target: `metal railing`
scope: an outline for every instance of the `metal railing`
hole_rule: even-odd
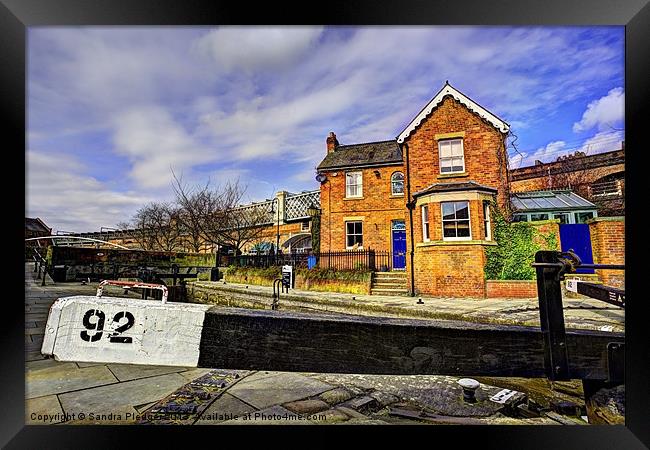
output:
[[[265,268],[286,265],[306,268],[310,266],[309,259],[313,257],[316,267],[327,269],[344,270],[361,270],[384,271],[392,270],[392,256],[390,251],[385,251],[369,249],[355,250],[331,252],[278,254],[258,255],[242,255],[238,256],[222,255],[219,264],[223,266],[231,266]]]
[[[41,286],[45,286],[45,281],[47,274],[48,264],[46,259],[34,248],[32,250],[32,257],[35,263],[34,272],[37,273],[37,279],[41,279]]]

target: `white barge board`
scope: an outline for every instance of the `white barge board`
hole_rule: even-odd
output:
[[[176,303],[172,304],[140,299],[87,296],[62,297],[52,305],[45,330],[42,353],[54,356],[56,360],[64,361],[145,364],[190,367],[196,367],[199,359],[199,349],[205,314],[210,305]]]

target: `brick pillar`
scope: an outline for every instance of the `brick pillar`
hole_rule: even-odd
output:
[[[594,263],[599,264],[624,264],[625,256],[625,226],[624,217],[598,217],[588,221],[590,233]],[[624,288],[624,284],[625,278],[624,271],[618,270],[596,270],[596,271],[604,285]]]

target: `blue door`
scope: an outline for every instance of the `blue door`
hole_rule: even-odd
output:
[[[588,224],[559,224],[560,231],[561,249],[564,252],[572,249],[574,253],[578,255],[584,264],[593,264],[593,258],[592,251],[589,228]],[[577,269],[577,273],[594,273],[594,269]]]
[[[392,221],[392,232],[393,270],[401,270],[405,269],[406,263],[406,230],[404,220]]]

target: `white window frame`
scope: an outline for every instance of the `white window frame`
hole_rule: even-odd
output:
[[[441,219],[441,228],[443,241],[465,241],[472,240],[471,212],[471,204],[469,200],[457,200],[455,201],[446,201],[440,203]],[[444,217],[443,206],[446,203],[455,203],[457,202],[463,202],[467,203],[468,215],[468,219],[454,219],[454,221],[463,220],[467,220],[469,227],[469,236],[465,237],[444,237],[444,225],[445,221]]]
[[[346,194],[345,198],[359,198],[363,197],[363,176],[361,171],[356,171],[352,172],[347,172],[345,175],[346,179],[345,180],[345,184]],[[349,183],[350,177],[352,175],[358,175],[358,183],[354,184]],[[350,189],[348,189],[352,186],[356,186],[358,191],[357,195],[350,195]]]
[[[492,241],[491,226],[491,212],[490,203],[484,200],[483,205],[484,222],[485,234],[485,241]]]
[[[311,222],[309,221],[305,222],[301,222],[301,231],[309,231],[310,229]]]
[[[462,138],[456,138],[452,139],[438,140],[439,170],[441,175],[460,173],[464,173],[466,168],[464,156],[464,143]],[[451,151],[451,145],[455,142],[459,142],[461,148],[462,170],[458,171],[443,171],[443,159],[452,161],[451,167],[453,167],[453,156],[447,156],[443,158],[442,154],[443,152],[443,146],[449,146]]]
[[[430,233],[429,210],[429,205],[422,205],[421,209],[422,221],[422,230],[423,242],[430,242]]]
[[[353,246],[349,246],[348,243],[348,236],[356,236],[360,235],[361,237],[361,244],[356,248],[361,249],[363,249],[363,221],[357,220],[353,220],[349,221],[345,221],[345,240],[346,250],[350,250],[354,248],[354,244]],[[348,224],[350,224],[351,223],[357,223],[361,224],[361,233],[359,234],[355,233],[351,234],[348,233]]]
[[[404,174],[399,171],[392,173],[390,182],[391,184],[391,195],[396,196],[404,196]],[[392,178],[399,174],[402,176],[401,185],[402,183],[402,192],[397,192],[397,194],[394,190],[394,185],[396,182],[392,180],[394,179]]]

